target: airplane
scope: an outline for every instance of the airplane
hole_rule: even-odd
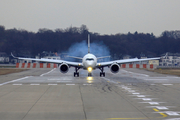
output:
[[[66,73],[68,72],[70,67],[74,67],[75,68],[74,77],[79,77],[79,73],[78,71],[79,69],[83,69],[88,71],[88,76],[92,76],[92,71],[96,69],[100,69],[100,77],[105,77],[104,67],[109,67],[111,72],[114,73],[118,73],[120,69],[120,64],[135,62],[143,61],[154,60],[161,59],[161,57],[152,58],[140,59],[136,58],[130,59],[117,60],[105,62],[97,62],[98,59],[106,58],[111,56],[97,57],[90,53],[90,37],[88,34],[88,52],[83,58],[71,56],[67,56],[70,57],[78,59],[80,59],[82,60],[81,64],[80,62],[74,62],[62,60],[45,59],[43,58],[39,59],[29,58],[15,57],[11,52],[12,57],[19,59],[26,60],[31,60],[36,61],[49,63],[53,63],[58,64],[60,72],[62,73]]]

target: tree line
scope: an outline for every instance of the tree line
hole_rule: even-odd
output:
[[[123,34],[120,33],[112,35],[101,35],[97,33],[90,32],[86,26],[87,25],[83,25],[79,27],[69,27],[65,29],[59,29],[51,30],[46,28],[40,29],[36,32],[30,32],[26,30],[20,29],[17,30],[16,28],[12,29],[8,29],[6,30],[4,26],[0,26],[0,52],[5,52],[10,55],[11,51],[12,52],[19,56],[30,57],[28,56],[33,57],[44,51],[58,52],[60,53],[67,50],[69,47],[75,43],[80,42],[84,40],[87,40],[87,35],[90,34],[91,36],[91,42],[103,42],[109,49],[112,57],[117,58],[122,58],[123,55],[130,55],[133,57],[140,57],[140,54],[144,54],[148,57],[160,56],[162,54],[168,52],[175,53],[179,53],[180,51],[180,38],[176,38],[170,37],[167,35],[167,31],[162,33],[163,34],[159,37],[154,36],[153,33],[137,33],[139,32]]]

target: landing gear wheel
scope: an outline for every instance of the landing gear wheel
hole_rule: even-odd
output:
[[[79,77],[79,72],[78,71],[80,68],[79,67],[75,67],[74,77],[77,77],[75,76]]]
[[[74,77],[77,77],[75,76],[79,77],[79,72],[74,72]]]
[[[100,72],[100,77],[103,77],[101,76],[105,77],[105,72]]]
[[[90,73],[88,73],[88,76],[92,76],[92,74]]]

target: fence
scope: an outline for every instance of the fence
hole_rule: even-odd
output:
[[[53,63],[16,63],[16,68],[57,68],[58,65]]]

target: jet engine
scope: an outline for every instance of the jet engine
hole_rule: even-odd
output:
[[[113,73],[117,73],[119,71],[120,67],[118,64],[115,63],[110,66],[110,71]]]
[[[67,73],[69,70],[69,66],[67,64],[63,63],[62,63],[59,67],[61,73]]]

